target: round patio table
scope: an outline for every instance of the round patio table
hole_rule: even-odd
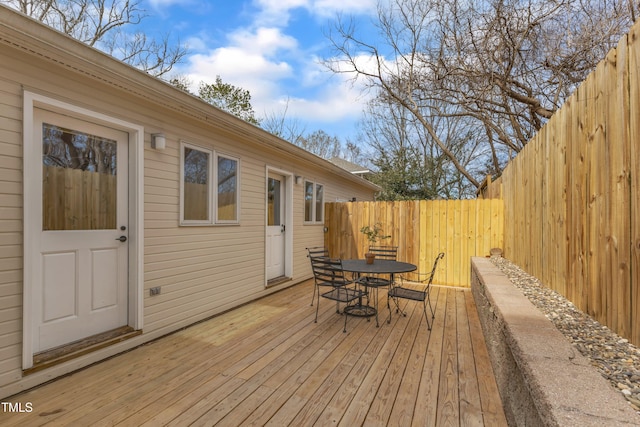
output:
[[[418,268],[416,265],[400,261],[384,259],[377,259],[371,264],[367,264],[365,259],[344,259],[342,263],[343,270],[349,272],[359,275],[365,275],[388,274],[391,276],[391,283],[393,283],[393,278],[394,274],[414,271]],[[344,311],[347,314],[360,317],[367,317],[376,316],[376,326],[379,326],[378,317],[378,300],[376,287],[376,296],[374,300],[375,307],[365,304],[363,304],[361,300],[356,304],[345,308]]]

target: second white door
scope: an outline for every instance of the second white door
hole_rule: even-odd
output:
[[[285,235],[286,231],[285,216],[285,177],[277,174],[269,173],[267,185],[267,214],[266,237],[267,241],[266,246],[266,262],[267,280],[271,280],[285,275]]]

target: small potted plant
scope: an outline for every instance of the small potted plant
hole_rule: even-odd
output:
[[[382,235],[381,223],[377,223],[372,226],[363,226],[360,230],[361,233],[363,233],[369,242],[370,245],[373,245],[379,241],[377,240],[383,240],[392,236],[388,235]],[[372,264],[375,258],[375,254],[368,252],[364,254],[365,256],[367,264]]]

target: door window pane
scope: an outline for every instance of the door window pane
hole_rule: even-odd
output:
[[[281,183],[278,179],[270,178],[268,180],[268,224],[266,225],[272,226],[276,226],[281,225],[281,208]]]
[[[210,165],[210,153],[184,146],[184,202],[183,206],[184,212],[184,220],[205,221],[210,219],[209,205],[210,183],[209,177]]]
[[[236,221],[238,211],[237,207],[238,199],[238,181],[237,177],[238,169],[238,161],[233,159],[218,156],[217,167],[218,167],[217,174],[217,219],[221,221]]]
[[[44,123],[43,128],[43,231],[64,230],[95,230],[116,228],[117,196],[117,141],[50,124]]]

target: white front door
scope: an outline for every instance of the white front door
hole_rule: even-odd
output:
[[[39,259],[35,262],[33,302],[34,353],[69,343],[128,324],[128,133],[63,115],[37,109],[34,116],[34,141],[39,142],[30,163],[34,165],[34,174],[39,174],[40,191],[35,204],[41,213],[41,228],[37,235],[39,240]]]
[[[267,202],[266,261],[267,281],[285,275],[285,235],[286,231],[285,216],[285,177],[271,173],[269,173],[267,187]]]

